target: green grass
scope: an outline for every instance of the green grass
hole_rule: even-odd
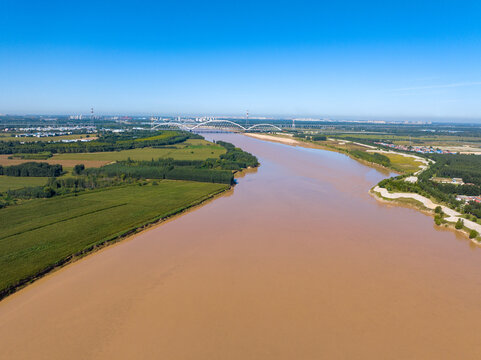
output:
[[[391,163],[391,167],[396,170],[405,173],[413,173],[419,170],[421,165],[423,165],[421,162],[417,161],[413,158],[395,154],[381,153],[386,156],[390,159]]]
[[[338,133],[329,135],[341,139],[347,139],[355,141],[355,139],[363,139],[373,141],[390,141],[396,144],[401,145],[426,146],[458,146],[466,144],[471,144],[474,146],[479,146],[480,138],[454,135],[432,135],[418,136],[398,135],[383,133]]]
[[[9,158],[15,159],[34,160],[44,160],[48,159],[52,156],[51,152],[43,152],[39,153],[35,153],[29,154],[30,153],[24,154],[14,154],[9,156]]]
[[[173,133],[166,132],[159,135],[148,137],[137,139],[135,140],[136,142],[153,140],[166,139],[176,135],[178,135],[179,134],[175,132]]]
[[[222,184],[163,180],[157,185],[130,185],[98,191],[86,192],[77,196],[66,196],[49,199],[36,199],[20,205],[8,207],[0,210],[0,299],[2,291],[16,286],[67,260],[73,255],[88,252],[92,247],[113,239],[131,230],[158,219],[178,212],[185,208],[198,203],[212,195],[229,188]]]
[[[369,134],[359,133],[348,133],[344,134],[335,134],[335,137],[340,138],[355,138],[359,139],[382,140],[380,139],[389,140],[409,140],[409,135],[396,135],[384,133],[373,133]],[[411,140],[436,141],[473,141],[473,137],[465,137],[453,135],[428,135],[424,136],[412,136]]]
[[[21,177],[5,176],[1,175],[0,178],[0,193],[9,190],[13,190],[23,188],[25,187],[42,186],[46,184],[48,179],[47,177]]]
[[[171,147],[159,148],[149,148],[135,149],[113,152],[85,153],[71,153],[55,155],[51,160],[94,160],[115,161],[126,160],[130,158],[133,160],[147,160],[162,158],[172,158],[178,160],[204,160],[210,158],[217,158],[226,151],[224,147],[199,139],[190,139],[185,142]]]

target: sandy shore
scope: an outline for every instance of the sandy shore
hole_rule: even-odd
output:
[[[443,205],[437,204],[425,197],[418,194],[410,193],[390,193],[387,189],[376,186],[372,191],[378,194],[383,198],[392,199],[392,200],[401,199],[412,199],[417,201],[423,204],[427,209],[434,210],[437,206],[441,206],[442,210],[447,216],[445,220],[452,223],[456,223],[460,217],[463,221],[465,227],[471,230],[474,230],[481,234],[481,224],[476,223],[470,220],[462,218],[462,214]]]
[[[262,140],[277,142],[286,144],[291,145],[301,145],[301,142],[291,138],[289,138],[278,136],[267,135],[263,134],[251,133],[245,133],[244,135]]]

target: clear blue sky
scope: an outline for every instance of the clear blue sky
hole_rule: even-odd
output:
[[[481,1],[421,1],[244,1],[40,1],[0,0],[0,113],[87,113],[92,105],[98,113],[242,114],[248,108],[252,114],[312,116],[399,117],[453,117],[481,119]]]

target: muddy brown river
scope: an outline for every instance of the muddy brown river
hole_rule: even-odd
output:
[[[208,136],[229,141],[260,157],[261,168],[240,178],[232,192],[180,217],[119,243],[54,273],[0,302],[0,359],[243,359],[481,359],[481,250],[453,232],[436,230],[432,219],[412,209],[380,204],[368,194],[368,190],[386,175],[337,153],[267,142],[235,134],[216,134]]]

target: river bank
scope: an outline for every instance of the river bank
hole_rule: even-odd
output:
[[[406,199],[415,200],[409,204],[414,208],[424,213],[434,217],[435,215],[434,211],[438,205],[447,216],[444,220],[449,223],[450,230],[451,229],[464,234],[468,238],[475,244],[481,246],[480,238],[469,238],[469,232],[465,229],[477,231],[481,235],[481,225],[477,223],[462,217],[462,214],[448,207],[438,203],[435,203],[431,200],[421,195],[412,193],[390,193],[387,189],[376,186],[369,191],[377,200],[387,200],[396,203],[405,204],[407,203],[402,201]],[[456,229],[454,226],[459,219],[463,221],[464,225],[464,229]]]
[[[347,156],[363,164],[368,166],[373,167],[381,171],[389,171],[394,172],[399,174],[398,170],[384,166],[380,164],[361,159],[354,156],[348,152],[340,150],[330,146],[324,146],[324,145],[308,141],[300,140],[295,139],[283,136],[277,136],[261,134],[251,133],[246,133],[242,135],[247,136],[261,140],[275,142],[293,146],[298,146],[315,149],[325,150],[342,154]]]
[[[443,213],[448,216],[443,220],[448,223],[444,225],[457,232],[462,234],[476,245],[481,245],[481,241],[480,237],[470,238],[469,231],[473,230],[481,234],[481,225],[477,223],[462,217],[462,214],[444,205],[436,203],[429,199],[418,194],[410,193],[389,193],[387,189],[376,186],[368,191],[373,197],[380,201],[387,201],[404,205],[408,204],[405,200],[414,200],[409,202],[410,207],[420,211],[427,215],[434,217],[434,210],[437,206],[441,206]],[[333,148],[306,141],[291,139],[279,136],[266,135],[262,134],[245,134],[248,136],[256,138],[261,140],[277,142],[293,146],[301,146],[311,148],[318,148],[323,150],[332,151],[344,154],[357,161],[365,165],[377,168],[382,168],[396,172],[396,170],[375,163],[369,162]],[[383,154],[392,154],[399,155],[414,159],[422,164],[419,168],[413,175],[406,178],[405,181],[412,182],[417,181],[417,176],[428,168],[434,161],[425,159],[415,155],[383,150],[375,150],[369,146],[367,152],[375,152]],[[453,226],[459,219],[463,220],[464,226],[462,229],[457,229]]]
[[[190,202],[171,207],[172,208],[162,213],[158,213],[154,217],[142,219],[140,222],[126,229],[118,230],[114,230],[114,234],[106,237],[82,249],[60,259],[51,264],[36,271],[30,275],[24,277],[20,280],[11,285],[0,290],[0,301],[6,297],[14,293],[45,276],[54,272],[87,256],[145,230],[162,223],[167,220],[180,216],[186,212],[201,206],[231,190],[233,186],[225,186],[220,189],[208,193]],[[66,196],[64,197],[77,200],[83,195],[75,196]],[[91,197],[97,193],[102,193],[97,190],[87,194]],[[68,227],[73,225],[64,224],[64,233]],[[93,215],[104,210],[103,208],[98,211],[94,211]],[[167,183],[173,183],[176,181],[163,181]],[[8,271],[5,268],[2,276]],[[162,188],[162,183],[156,187]],[[137,190],[137,185],[131,188]],[[65,220],[59,219],[60,222],[66,222]],[[71,218],[70,222],[76,218]],[[56,201],[63,199],[54,199]],[[113,205],[114,208],[119,205]],[[106,208],[108,211],[111,207]],[[52,225],[47,224],[47,227]]]

